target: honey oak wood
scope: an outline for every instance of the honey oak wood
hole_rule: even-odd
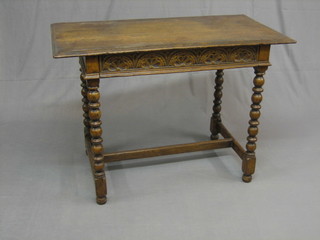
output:
[[[132,52],[174,49],[197,48],[224,46],[263,45],[278,44],[295,43],[294,40],[259,23],[244,15],[230,15],[228,16],[211,16],[189,17],[149,19],[127,20],[119,20],[90,22],[56,23],[51,25],[52,32],[53,54],[54,58],[84,56]]]
[[[193,143],[173,145],[159,147],[142,149],[128,151],[124,151],[104,154],[105,162],[111,162],[125,160],[141,158],[146,158],[159,156],[177,154],[181,153],[201,151],[208,150],[223,148],[232,147],[232,138],[227,138],[215,141],[205,141]]]
[[[233,148],[233,149],[242,160],[245,160],[247,155],[246,156],[246,151],[240,144],[231,134],[224,125],[220,122],[219,124],[218,122],[220,133],[224,138],[231,138],[233,143],[231,147]]]
[[[215,149],[231,147],[242,160],[243,182],[250,182],[255,169],[256,159],[255,153],[262,97],[263,76],[270,65],[269,59],[271,45],[295,43],[294,40],[259,23],[244,15],[230,15],[228,16],[213,16],[153,19],[127,20],[68,23],[57,23],[51,25],[53,54],[54,58],[73,57],[79,57],[81,76],[81,87],[84,131],[86,152],[90,163],[95,184],[96,196],[96,203],[101,204],[106,203],[107,186],[105,172],[105,163],[117,161]],[[101,78],[197,71],[216,70],[213,110],[210,123],[211,140],[207,141],[109,153],[103,153],[99,84]],[[223,69],[241,68],[253,66],[255,73],[247,141],[244,149],[222,123],[221,113],[223,74]]]
[[[100,79],[91,80],[86,82],[87,89],[88,109],[89,123],[90,127],[89,131],[90,135],[90,154],[93,170],[94,179],[96,188],[96,202],[99,204],[105,204],[107,200],[106,197],[107,190],[106,189],[106,180],[104,168],[103,152],[103,148],[102,144],[103,140],[101,136],[102,134],[101,122],[100,118],[101,118],[100,104],[99,100],[100,98],[100,94],[98,90],[100,81]]]
[[[214,103],[212,110],[213,108],[213,113],[211,117],[210,129],[211,133],[211,140],[219,139],[218,138],[219,136],[218,135],[220,131],[220,127],[219,123],[221,123],[221,113],[220,115],[221,109],[221,105],[222,101],[221,101],[223,93],[222,92],[223,87],[222,86],[224,81],[223,76],[223,70],[217,70],[216,73],[215,84],[214,99],[213,103]]]
[[[254,84],[252,98],[251,97],[252,102],[250,114],[250,118],[248,131],[249,137],[248,135],[247,140],[246,149],[247,157],[242,163],[243,176],[242,178],[244,182],[250,182],[252,179],[252,175],[255,170],[256,161],[256,157],[255,153],[258,130],[259,121],[258,120],[261,114],[260,110],[261,106],[260,104],[263,98],[262,95],[263,90],[262,86],[263,86],[265,81],[263,76],[268,68],[269,67],[265,66],[263,67],[256,67],[254,68],[256,76],[254,78],[253,82]]]
[[[240,46],[236,47],[218,47],[190,49],[161,50],[157,51],[141,52],[130,53],[112,54],[100,55],[100,77],[115,77],[152,74],[182,72],[208,70],[219,69],[236,68],[248,66],[269,66],[270,64],[268,60],[261,57],[266,48],[263,46]],[[90,73],[90,78],[93,76]]]
[[[157,69],[159,68],[147,69],[139,69],[132,71],[127,71],[105,72],[101,72],[100,74],[100,78],[121,77],[139,76],[142,75],[164,74],[173,73],[192,72],[201,71],[215,70],[222,69],[230,69],[241,68],[257,66],[270,66],[270,63],[265,61],[263,62],[259,62],[253,63],[249,63],[227,64],[208,65],[204,66],[190,66],[175,68]],[[85,79],[92,79],[96,78],[97,75],[93,75],[87,74],[88,75],[84,75]]]

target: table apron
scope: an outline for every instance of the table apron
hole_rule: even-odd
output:
[[[184,72],[204,71],[211,70],[239,68],[262,66],[270,66],[269,57],[270,45],[259,45],[255,46],[211,47],[206,48],[188,49],[176,49],[126,53],[108,54],[96,56],[92,56],[80,57],[80,64],[82,64],[83,76],[87,80],[99,78],[118,77],[141,75],[160,74]]]

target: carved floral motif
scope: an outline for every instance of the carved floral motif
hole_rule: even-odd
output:
[[[180,67],[181,66],[188,66],[196,64],[196,54],[189,50],[177,50],[179,51],[174,51],[171,55],[170,53],[168,64],[170,66]]]
[[[137,61],[136,68],[144,68],[142,69],[157,68],[162,67],[166,65],[166,60],[164,55],[154,52],[152,53],[142,54],[141,56],[137,58]]]
[[[252,51],[252,48],[248,48],[241,47],[234,49],[231,54],[231,61],[234,62],[251,62],[255,60],[256,58],[256,52]]]
[[[202,53],[200,58],[200,62],[206,64],[217,64],[225,62],[227,62],[227,58],[228,54],[224,49],[210,49],[206,50]]]
[[[133,62],[129,56],[121,55],[117,55],[113,56],[110,56],[104,63],[104,69],[106,69],[109,71],[118,71],[125,70],[133,68]]]
[[[148,52],[132,53],[116,54],[104,55],[101,60],[101,67],[102,71],[107,71],[111,72],[143,69],[166,68],[179,67],[196,66],[207,65],[241,63],[248,63],[257,62],[258,47],[244,46],[246,47],[234,47],[216,48],[194,49],[168,50],[163,50]]]

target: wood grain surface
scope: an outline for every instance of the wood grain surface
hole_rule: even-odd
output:
[[[264,45],[296,43],[294,40],[259,23],[244,15],[226,15],[222,16],[212,16],[190,17],[171,18],[128,20],[121,20],[90,22],[56,23],[51,25],[53,56],[56,58],[99,55],[106,54],[164,50],[213,47]]]

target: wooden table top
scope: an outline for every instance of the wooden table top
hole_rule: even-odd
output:
[[[211,16],[191,17],[148,19],[86,22],[56,23],[51,25],[53,55],[55,58],[87,56],[106,54],[173,49],[235,46],[246,45],[259,45],[282,44],[295,43],[295,40],[288,37],[263,25],[244,15],[225,15],[223,16]]]

